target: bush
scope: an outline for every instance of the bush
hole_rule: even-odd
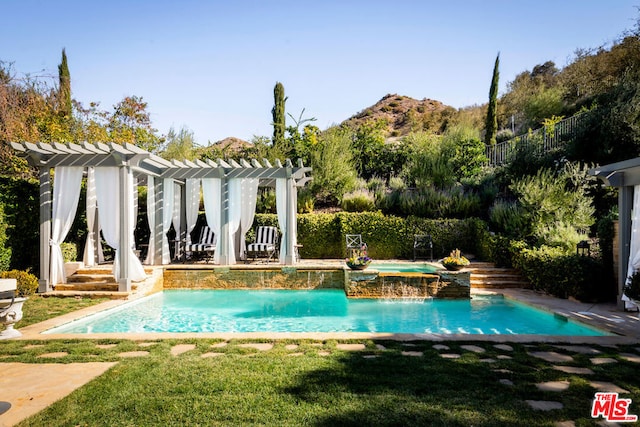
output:
[[[300,251],[302,258],[342,258],[346,252],[345,234],[362,234],[363,239],[369,246],[369,255],[375,259],[411,258],[413,254],[413,234],[430,234],[434,242],[434,257],[444,257],[457,247],[465,254],[474,254],[480,258],[489,258],[489,236],[486,225],[483,221],[473,218],[461,220],[451,219],[433,220],[411,216],[406,218],[386,216],[379,212],[348,213],[342,212],[334,214],[302,214],[297,216],[298,236],[298,243],[303,245]],[[256,214],[254,226],[269,225],[278,226],[277,216],[272,214]]]
[[[586,302],[605,301],[613,298],[611,284],[607,279],[602,261],[593,258],[579,256],[575,254],[568,254],[560,248],[545,246],[539,248],[525,249],[514,255],[514,267],[518,268],[532,284],[535,289],[540,290],[561,298],[573,297]]]
[[[361,189],[344,195],[341,204],[343,210],[349,212],[360,212],[371,211],[375,209],[375,205],[374,196],[367,190],[363,190]]]
[[[4,209],[3,205],[0,202],[0,271],[5,271],[9,269],[11,260],[11,248],[6,247],[7,240],[7,236],[6,232],[8,227],[9,227],[5,220]]]
[[[7,279],[5,278],[13,279],[17,279],[17,292],[19,297],[26,297],[32,295],[37,291],[38,287],[38,280],[36,276],[32,274],[27,271],[17,270],[9,270],[11,271],[0,272],[0,278]]]
[[[77,260],[77,248],[76,244],[67,242],[64,242],[60,245],[62,253],[64,262],[73,262]]]

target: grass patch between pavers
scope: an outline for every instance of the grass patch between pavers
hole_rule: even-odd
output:
[[[592,365],[589,357],[546,344],[512,344],[512,351],[498,350],[492,342],[438,342],[449,349],[439,350],[433,342],[353,341],[274,340],[272,349],[264,351],[241,345],[249,343],[265,343],[265,340],[230,340],[220,347],[221,340],[209,339],[142,341],[122,340],[80,340],[10,341],[0,346],[0,362],[57,363],[100,361],[119,361],[117,366],[20,425],[25,426],[55,426],[78,425],[104,426],[209,425],[306,425],[310,426],[361,425],[550,426],[559,421],[574,420],[579,425],[595,425],[589,414],[595,390],[588,383],[593,380],[610,382],[629,391],[624,397],[632,399],[631,413],[640,414],[640,381],[636,374],[639,365],[620,359],[619,353],[639,353],[633,346],[606,347],[594,346],[603,356],[615,358],[616,364]],[[535,357],[530,353],[550,351],[573,356],[566,365],[593,369],[593,375],[566,374],[553,368],[553,364]],[[531,409],[524,400],[558,401],[564,408],[547,412]],[[550,381],[569,381],[569,388],[561,393],[539,390],[535,384]],[[193,349],[177,356],[171,354],[172,346],[195,343]],[[340,350],[338,344],[365,343],[364,349],[357,351]],[[120,353],[147,350],[149,355],[133,358],[119,357]],[[41,360],[38,355],[66,351],[60,359]],[[464,350],[465,343],[484,348],[482,353]],[[460,353],[459,359],[444,359],[442,353]],[[424,353],[419,357],[401,355],[406,350]],[[223,355],[211,358],[200,357],[212,350]],[[501,384],[500,379],[509,379],[514,385]]]

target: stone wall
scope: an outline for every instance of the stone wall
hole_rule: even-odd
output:
[[[279,267],[274,268],[248,269],[242,269],[225,267],[193,268],[164,268],[164,289],[322,289],[335,288],[344,289],[345,273],[343,269],[306,269],[291,267]]]
[[[470,299],[470,272],[440,272],[436,274],[408,273],[383,273],[360,271],[349,271],[346,291],[348,298],[437,298]]]
[[[216,267],[191,267],[169,266],[164,269],[163,285],[164,289],[326,289],[344,289],[349,298],[449,298],[466,299],[470,298],[470,271],[453,272],[439,272],[435,274],[411,273],[392,273],[372,271],[353,271],[340,268],[303,268],[278,266],[261,268]]]

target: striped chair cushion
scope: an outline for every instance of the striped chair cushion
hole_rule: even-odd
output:
[[[247,248],[247,252],[268,252],[276,250],[276,244],[278,233],[277,227],[269,226],[259,226],[256,231],[256,237],[255,242],[248,245]]]
[[[208,226],[204,226],[201,231],[199,240],[197,243],[189,244],[185,246],[185,250],[189,252],[198,252],[215,251],[216,247],[217,240],[215,234]]]
[[[260,252],[271,251],[275,250],[275,245],[273,244],[259,243],[252,243],[247,246],[247,250],[250,251]]]

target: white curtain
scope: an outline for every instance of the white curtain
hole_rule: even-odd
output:
[[[241,207],[240,230],[240,246],[239,251],[241,259],[245,259],[246,253],[246,233],[251,227],[254,221],[257,198],[257,193],[259,180],[254,178],[246,178],[241,180]]]
[[[296,256],[291,252],[297,243],[297,226],[296,222],[297,202],[297,192],[294,179],[289,179],[280,178],[276,180],[276,204],[279,227],[282,232],[280,248],[280,263],[284,263],[287,256]],[[290,210],[287,210],[287,190],[288,186],[290,191],[291,202],[289,206]],[[287,229],[287,217],[292,217],[293,230]],[[290,236],[292,247],[286,247],[287,236]]]
[[[200,198],[200,179],[194,179],[190,178],[186,180],[185,188],[186,194],[186,244],[192,244],[191,233],[194,229],[197,222]]]
[[[640,270],[640,185],[636,185],[634,188],[634,197],[632,211],[632,225],[630,247],[630,251],[627,274],[627,281],[636,271]],[[627,296],[623,294],[621,299],[625,302],[625,308],[632,309],[637,306],[631,302]]]
[[[228,260],[229,264],[236,264],[235,235],[240,226],[242,210],[242,179],[234,178],[228,180],[228,195],[229,201],[228,224],[229,235],[227,241],[228,245],[227,250]]]
[[[127,193],[120,198],[129,197],[129,206],[131,206],[131,210],[127,213],[129,216],[129,228],[127,231],[131,239],[131,246],[127,248],[127,252],[129,271],[129,278],[133,281],[141,281],[146,279],[146,273],[139,258],[135,252],[135,239],[134,234],[136,226],[137,220],[137,179],[135,179],[131,170],[129,168],[126,178],[126,189]]]
[[[144,264],[149,265],[153,263],[153,256],[155,252],[155,228],[156,220],[155,197],[154,176],[147,176],[147,213],[148,223],[150,231],[147,254]]]
[[[285,178],[280,179],[276,179],[276,205],[279,227],[281,231],[280,254],[280,263],[284,263],[286,255],[286,238],[288,231],[286,226],[287,224],[287,215],[286,180]]]
[[[80,192],[82,178],[84,169],[83,167],[56,167],[55,170],[53,191],[52,226],[50,244],[51,249],[50,254],[50,283],[54,286],[58,283],[66,283],[66,279],[64,269],[64,261],[60,245],[64,240],[73,222],[77,208]]]
[[[93,167],[89,167],[87,170],[86,193],[86,215],[88,232],[83,255],[83,262],[85,266],[94,266],[96,258],[96,243],[97,245],[97,259],[99,263],[103,262],[104,258],[98,224],[99,220],[99,214],[97,208],[97,202],[95,184],[95,171]]]
[[[175,237],[177,243],[181,238],[181,189],[180,185],[174,182],[174,198],[172,216],[172,220],[174,229],[176,234]],[[174,257],[177,259],[180,255],[179,251],[180,245],[176,244],[174,247],[176,251]]]
[[[220,258],[220,249],[219,245],[221,240],[220,237],[221,226],[220,215],[222,206],[221,191],[221,179],[217,178],[203,178],[202,181],[203,199],[207,224],[214,233],[217,238],[218,244],[218,249],[214,252],[213,261],[215,264],[219,264]]]
[[[132,209],[128,213],[131,226],[129,231],[133,239],[133,233],[135,226],[133,207],[133,178],[131,172],[127,173],[126,194],[120,195],[120,176],[118,167],[97,167],[95,172],[97,203],[101,214],[102,233],[107,243],[115,250],[113,273],[118,279],[120,264],[119,266],[120,235],[120,200],[128,197]],[[133,281],[139,281],[144,279],[146,275],[142,266],[138,258],[136,257],[132,247],[122,249],[127,251],[127,255],[129,262],[129,278]]]
[[[162,260],[162,264],[168,264],[171,262],[168,239],[167,232],[168,234],[172,221],[174,194],[174,186],[173,179],[165,178],[163,186],[163,232],[162,251],[163,255]]]

